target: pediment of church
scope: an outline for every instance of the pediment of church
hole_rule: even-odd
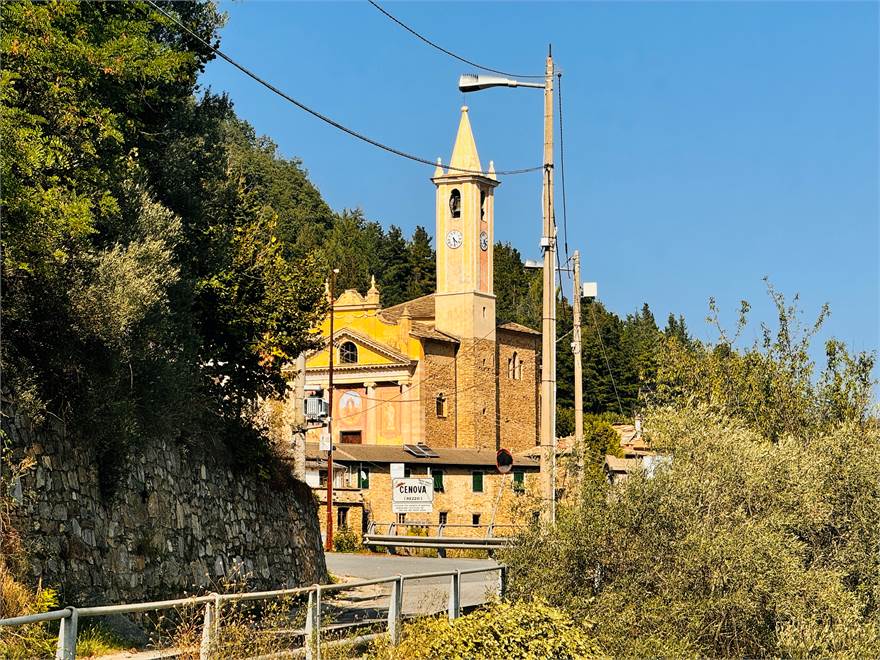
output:
[[[348,328],[342,328],[334,334],[334,345],[336,352],[336,356],[334,360],[334,370],[398,367],[407,367],[411,365],[412,360],[392,347],[367,337]],[[323,370],[329,368],[329,340],[325,338],[324,345],[306,356],[306,366],[308,370]],[[354,357],[353,363],[345,360]],[[354,353],[350,350],[353,345]]]

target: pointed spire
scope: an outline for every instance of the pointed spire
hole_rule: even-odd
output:
[[[378,288],[377,290],[375,276],[371,274],[371,285],[369,291],[368,289],[368,294],[373,293],[378,293]]]
[[[434,172],[433,178],[443,177],[445,173],[442,166],[442,159],[438,157],[437,160],[437,165]]]
[[[490,160],[487,175],[488,178],[492,179],[497,180],[497,177],[495,171],[494,161]]]
[[[450,166],[469,170],[483,171],[480,162],[468,115],[468,106],[462,106],[461,111],[461,118],[451,159]],[[451,169],[450,174],[463,174]]]
[[[411,319],[412,317],[411,313],[409,309],[408,305],[404,305],[404,308],[401,313],[400,318],[403,319]]]

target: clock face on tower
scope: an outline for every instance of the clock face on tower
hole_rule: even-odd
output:
[[[488,236],[486,232],[480,232],[480,246],[483,251],[486,251],[488,248]]]
[[[446,243],[449,248],[454,249],[459,248],[462,244],[463,239],[461,231],[457,230],[452,230],[447,233],[446,238]]]

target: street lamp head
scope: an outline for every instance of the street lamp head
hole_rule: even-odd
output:
[[[529,259],[524,262],[524,268],[538,270],[543,269],[543,263],[533,260]]]
[[[458,88],[463,93],[473,92],[494,87],[521,87],[544,88],[544,84],[522,82],[515,80],[497,76],[477,74],[465,74],[460,76]]]

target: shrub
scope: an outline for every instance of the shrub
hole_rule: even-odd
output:
[[[445,618],[427,619],[405,626],[399,646],[393,648],[386,642],[375,645],[371,657],[378,659],[452,660],[462,658],[479,658],[483,660],[506,660],[510,658],[552,658],[559,660],[570,658],[593,658],[604,657],[586,628],[576,623],[568,614],[541,601],[523,602],[512,604],[501,601],[451,622]]]
[[[362,539],[358,533],[346,526],[337,530],[333,538],[333,546],[335,552],[351,553],[360,551],[362,548]]]

